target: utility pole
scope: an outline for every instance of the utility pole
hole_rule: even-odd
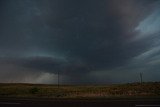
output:
[[[58,72],[58,89],[59,87],[59,70]]]
[[[143,73],[140,73],[140,77],[141,85],[143,81],[142,82],[143,77],[142,79],[143,76]]]

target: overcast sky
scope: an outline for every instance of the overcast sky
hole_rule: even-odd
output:
[[[0,0],[0,82],[6,82],[45,83],[50,83],[57,84],[57,73],[60,72],[60,80],[61,84],[103,84],[120,83],[137,82],[140,80],[139,73],[143,73],[143,81],[160,81],[160,0]]]

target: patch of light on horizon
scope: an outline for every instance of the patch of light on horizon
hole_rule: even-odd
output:
[[[56,84],[57,80],[57,75],[56,74],[44,72],[45,73],[42,73],[39,77],[32,81],[30,82],[37,83],[52,83]]]

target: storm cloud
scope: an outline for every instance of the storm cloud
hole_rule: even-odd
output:
[[[160,26],[160,2],[157,0],[111,0],[112,1],[104,0],[99,1],[97,0],[24,0],[0,0],[0,68],[0,76],[1,74],[0,82],[8,82],[10,79],[14,82],[53,83],[57,83],[57,73],[59,72],[61,76],[61,82],[68,84],[92,84],[128,82],[134,82],[138,81],[138,76],[140,72],[143,72],[146,78],[146,81],[159,81],[157,75],[160,75],[159,68],[160,36],[160,30],[158,29]]]

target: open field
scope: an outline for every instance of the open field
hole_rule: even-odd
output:
[[[19,98],[64,98],[62,99],[69,98],[73,99],[80,98],[131,98],[147,97],[152,98],[160,98],[160,82],[151,82],[149,83],[142,83],[144,84],[136,83],[122,84],[116,85],[112,85],[94,86],[86,86],[64,85],[59,87],[56,85],[35,84],[19,84],[1,83],[0,86],[0,98],[12,97]]]

